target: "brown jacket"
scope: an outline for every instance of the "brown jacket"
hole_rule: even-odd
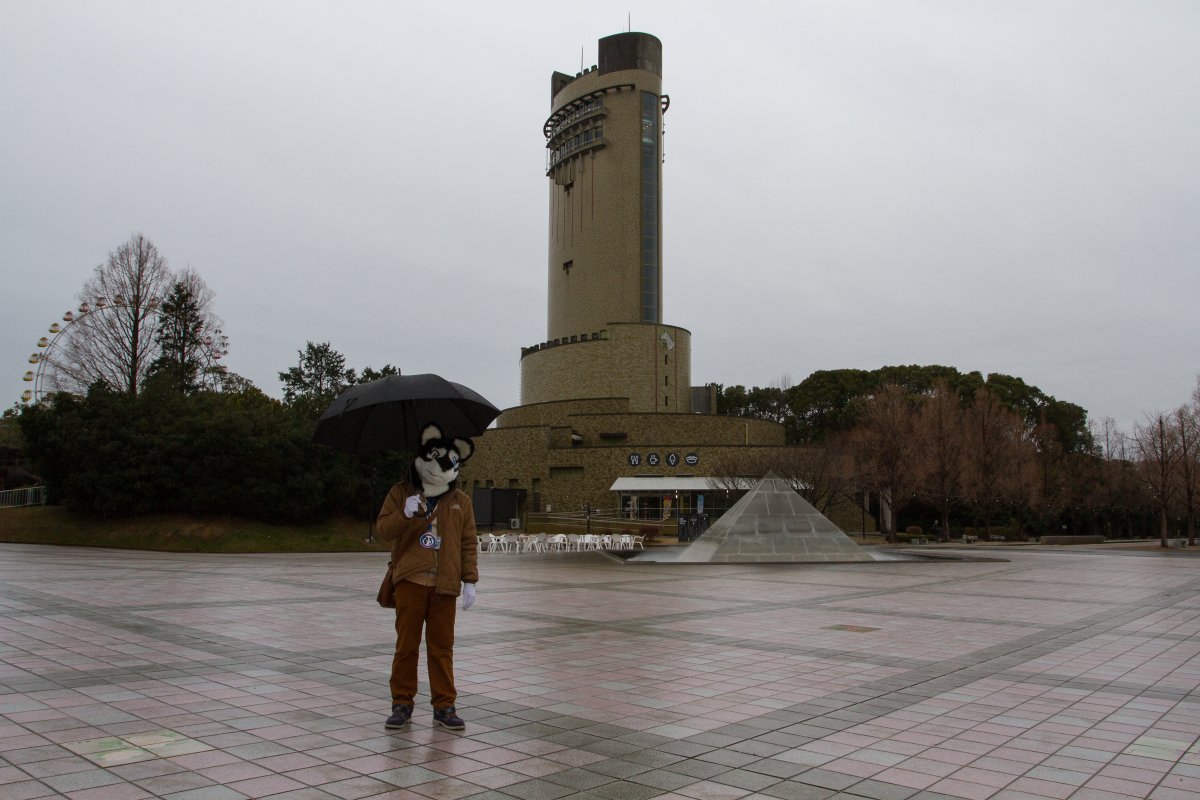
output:
[[[418,492],[404,482],[394,485],[388,493],[376,522],[376,534],[381,541],[392,542],[392,578],[394,583],[402,581],[413,575],[433,569],[437,570],[437,593],[458,596],[461,582],[474,583],[478,581],[478,548],[473,508],[469,498],[462,490],[452,489],[440,497],[432,516],[416,515],[410,519],[404,516],[405,499]],[[433,517],[437,519],[438,533],[442,540],[440,550],[422,547],[417,540],[427,529]]]

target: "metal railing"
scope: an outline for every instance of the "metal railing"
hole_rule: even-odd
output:
[[[555,167],[576,154],[589,149],[605,146],[606,142],[601,129],[588,129],[587,133],[593,133],[593,136],[585,141],[578,135],[554,150],[547,153],[547,164],[546,168],[547,174]],[[576,137],[580,140],[575,141]]]
[[[593,509],[586,511],[559,513],[531,512],[526,515],[525,531],[555,533],[624,533],[675,536],[678,522],[674,513],[669,519],[631,519],[617,508]]]
[[[591,101],[580,106],[557,122],[550,131],[546,139],[551,140],[564,130],[583,118],[593,114],[599,114],[604,113],[603,103],[601,99],[596,98]]]
[[[46,501],[46,486],[34,486],[16,489],[0,491],[0,508],[5,508],[35,505],[44,505]]]

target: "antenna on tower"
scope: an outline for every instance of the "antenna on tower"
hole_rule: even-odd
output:
[[[584,47],[585,46],[581,45],[581,60],[580,73],[582,73],[584,69]]]
[[[631,12],[627,12],[627,32],[631,32]]]

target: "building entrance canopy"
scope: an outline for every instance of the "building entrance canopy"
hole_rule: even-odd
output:
[[[616,479],[609,490],[624,493],[647,492],[661,493],[680,492],[702,492],[732,489],[743,491],[752,488],[756,483],[755,479],[743,478],[729,479],[729,478],[652,476],[642,477],[621,477]]]
[[[708,520],[718,518],[747,490],[755,485],[754,479],[729,478],[658,476],[618,477],[609,490],[618,494],[620,513],[623,518],[657,522],[677,527],[676,533],[681,540],[691,538],[693,530],[696,534],[707,527]]]

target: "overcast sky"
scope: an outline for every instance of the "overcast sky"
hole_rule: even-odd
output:
[[[597,39],[628,27],[663,40],[663,87],[673,100],[665,121],[664,321],[693,331],[693,383],[769,385],[824,369],[915,363],[1012,374],[1123,426],[1187,400],[1200,372],[1196,312],[1200,291],[1200,2],[1152,0],[873,2],[633,2],[626,5],[550,2],[79,2],[0,0],[0,366],[0,406],[17,400],[36,339],[71,306],[95,265],[136,231],[150,237],[175,268],[192,267],[209,283],[232,346],[227,366],[279,397],[278,372],[294,365],[306,341],[328,341],[356,368],[394,363],[406,373],[432,371],[473,387],[503,408],[519,403],[519,352],[546,336],[547,185],[542,124],[550,112],[549,74],[595,64]]]

